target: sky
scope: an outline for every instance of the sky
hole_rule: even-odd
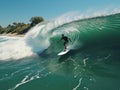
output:
[[[77,11],[84,12],[90,10],[104,10],[106,8],[114,9],[115,8],[120,8],[120,0],[0,0],[0,25],[4,27],[8,25],[8,24],[12,24],[14,22],[20,22],[29,23],[30,18],[36,16],[41,16],[46,20],[50,20],[58,17],[66,13],[71,12]]]

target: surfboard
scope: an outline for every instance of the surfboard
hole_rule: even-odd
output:
[[[69,52],[70,50],[67,49],[66,51],[63,51],[57,54],[58,55],[60,56],[65,54]]]

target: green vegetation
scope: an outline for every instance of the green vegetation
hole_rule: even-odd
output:
[[[8,26],[3,28],[0,24],[0,34],[9,34],[7,33],[15,34],[13,33],[20,34],[25,34],[30,28],[43,21],[45,20],[41,17],[35,16],[37,17],[32,17],[30,20],[31,23],[27,24],[23,23],[12,22],[14,23],[8,25]]]
[[[37,17],[33,17],[29,20],[31,21],[31,26],[33,26],[39,23],[40,22],[44,21],[45,20],[41,17],[39,17],[35,16]]]

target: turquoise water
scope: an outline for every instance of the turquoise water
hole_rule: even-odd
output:
[[[79,20],[59,25],[55,25],[53,21],[52,23],[41,24],[32,29],[28,33],[25,37],[16,37],[0,36],[0,90],[120,90],[120,70],[119,72],[120,64],[120,14],[113,14],[115,15],[102,16]],[[72,42],[69,43],[69,48],[71,49],[66,55],[60,56],[56,56],[63,48],[63,42],[56,42],[59,40],[62,33],[63,33],[71,38]]]

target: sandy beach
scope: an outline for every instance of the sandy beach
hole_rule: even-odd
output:
[[[15,33],[11,34],[13,33],[7,33],[9,34],[5,33],[4,34],[0,34],[0,36],[6,36],[15,37],[13,36],[20,37],[24,37],[26,35],[24,34],[19,34]]]

